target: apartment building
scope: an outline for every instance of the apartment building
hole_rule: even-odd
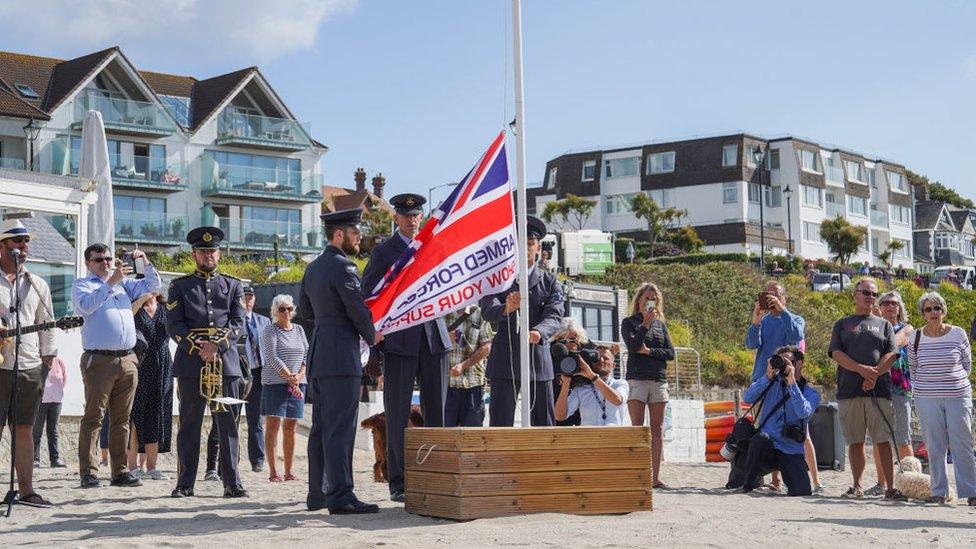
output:
[[[139,70],[117,46],[69,60],[0,51],[0,168],[66,176],[78,174],[82,123],[89,109],[102,113],[109,149],[114,200],[116,242],[148,249],[174,250],[183,243],[187,230],[200,224],[217,224],[225,231],[228,250],[252,253],[272,250],[276,241],[283,252],[316,253],[324,246],[319,218],[323,196],[319,160],[328,148],[311,137],[310,129],[288,107],[256,66],[205,79]],[[50,221],[68,240],[75,238],[77,216],[51,216]],[[31,132],[24,127],[32,124],[40,129]]]
[[[877,255],[885,250],[892,239],[901,240],[905,247],[894,254],[893,265],[911,267],[913,254],[912,218],[914,201],[904,165],[792,136],[769,139],[742,133],[674,141],[658,142],[625,147],[569,152],[548,161],[542,187],[529,190],[529,208],[541,213],[547,202],[573,194],[599,201],[599,207],[583,228],[598,229],[624,236],[646,236],[646,222],[635,218],[629,204],[636,193],[645,193],[661,206],[687,209],[688,215],[681,223],[694,225],[709,251],[759,253],[762,238],[768,253],[792,253],[808,258],[828,258],[829,252],[819,233],[822,221],[839,215],[868,230],[864,248],[852,260],[880,264]]]

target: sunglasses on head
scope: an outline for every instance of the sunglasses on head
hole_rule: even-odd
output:
[[[877,298],[880,295],[879,292],[874,292],[867,290],[862,290],[864,289],[858,291],[864,296]]]
[[[936,306],[927,307],[923,308],[923,312],[925,313],[936,312],[942,312],[943,308],[940,306],[936,305]]]

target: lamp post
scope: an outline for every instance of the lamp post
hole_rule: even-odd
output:
[[[787,212],[788,234],[788,254],[791,259],[794,252],[793,247],[791,213],[791,197],[793,193],[792,189],[788,185],[784,188],[783,193],[787,202]]]
[[[764,198],[763,177],[765,154],[761,146],[757,146],[753,151],[753,156],[759,175],[759,202],[760,224],[760,270],[765,273],[765,265],[764,258],[765,254],[764,233]]]
[[[34,171],[34,141],[38,138],[39,133],[43,126],[31,115],[27,124],[22,128],[26,137],[29,141],[30,145],[29,154],[30,152],[29,163],[30,171]]]
[[[459,182],[451,182],[443,184],[434,186],[428,189],[428,216],[432,213],[433,208],[432,197],[432,191],[441,188],[447,187],[451,187],[455,186],[459,184]]]

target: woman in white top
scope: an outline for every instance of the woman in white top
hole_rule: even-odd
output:
[[[909,345],[908,354],[913,394],[924,440],[928,451],[931,471],[931,502],[945,503],[948,492],[948,480],[946,474],[947,451],[951,451],[958,495],[960,499],[966,498],[969,506],[976,506],[976,462],[974,458],[971,426],[972,414],[972,389],[968,376],[972,367],[971,348],[968,335],[962,328],[944,323],[947,307],[945,300],[936,292],[928,292],[919,299],[919,309],[926,324],[914,334]]]

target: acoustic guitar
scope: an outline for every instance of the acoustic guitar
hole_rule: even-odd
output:
[[[20,328],[20,334],[27,334],[37,332],[50,330],[56,328],[66,330],[83,326],[84,320],[81,316],[67,316],[55,321],[46,322]],[[8,328],[0,323],[0,346],[12,345],[17,332],[17,328]],[[0,352],[0,365],[4,362],[3,354]]]

